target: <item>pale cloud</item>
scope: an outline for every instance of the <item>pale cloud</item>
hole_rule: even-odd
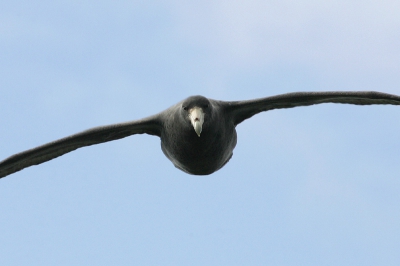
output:
[[[309,64],[349,69],[362,66],[367,69],[399,68],[399,57],[398,48],[400,44],[400,17],[397,12],[400,8],[400,3],[395,1],[322,1],[216,1],[198,2],[176,1],[176,31],[184,41],[203,46],[211,50],[225,62],[243,67],[247,65],[265,65],[288,61],[295,62],[305,61]]]

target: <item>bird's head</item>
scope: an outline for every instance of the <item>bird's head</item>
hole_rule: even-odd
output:
[[[210,101],[206,98],[202,96],[193,96],[188,98],[182,102],[182,111],[187,120],[190,122],[199,138],[202,131],[204,122],[210,114],[211,112],[211,105]]]

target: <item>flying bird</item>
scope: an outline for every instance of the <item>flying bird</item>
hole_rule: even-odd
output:
[[[299,92],[283,94],[264,98],[242,101],[222,101],[210,99],[202,96],[192,96],[155,115],[142,119],[118,124],[96,127],[40,146],[11,156],[0,162],[0,178],[34,165],[40,164],[82,147],[98,144],[123,138],[136,134],[147,134],[157,136],[161,139],[161,148],[166,157],[179,169],[189,174],[198,175],[209,175],[223,167],[231,158],[237,142],[236,126],[245,120],[261,112],[275,109],[290,108],[325,103],[336,103],[362,105],[383,104],[400,105],[400,96],[378,92],[360,91],[353,92],[335,91],[333,92]]]

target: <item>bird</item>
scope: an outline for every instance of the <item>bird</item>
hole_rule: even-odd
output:
[[[298,107],[326,103],[333,103],[363,105],[374,105],[379,104],[400,105],[400,96],[374,91],[327,91],[325,92],[294,92],[250,100],[238,101],[223,101],[210,99],[199,95],[189,97],[182,101],[159,113],[142,119],[128,122],[97,127],[15,154],[0,162],[0,178],[7,176],[28,167],[40,164],[53,159],[80,148],[124,138],[136,134],[147,134],[159,137],[161,141],[161,148],[166,157],[173,163],[175,167],[189,174],[196,175],[209,175],[222,168],[231,158],[237,142],[236,126],[255,115],[261,112],[277,109]]]

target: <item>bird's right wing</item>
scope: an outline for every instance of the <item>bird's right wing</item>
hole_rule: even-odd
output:
[[[161,135],[162,126],[159,114],[144,119],[123,123],[97,127],[66,137],[43,145],[11,156],[0,162],[0,178],[11,174],[30,166],[40,164],[82,147],[98,144],[123,138],[131,135],[144,133],[157,136]]]
[[[235,125],[237,125],[247,119],[258,113],[275,109],[299,107],[302,106],[307,106],[324,103],[336,103],[362,105],[383,104],[400,105],[400,96],[378,92],[368,91],[335,91],[331,92],[299,92],[283,94],[264,98],[244,101],[223,102],[225,109],[231,116]]]

